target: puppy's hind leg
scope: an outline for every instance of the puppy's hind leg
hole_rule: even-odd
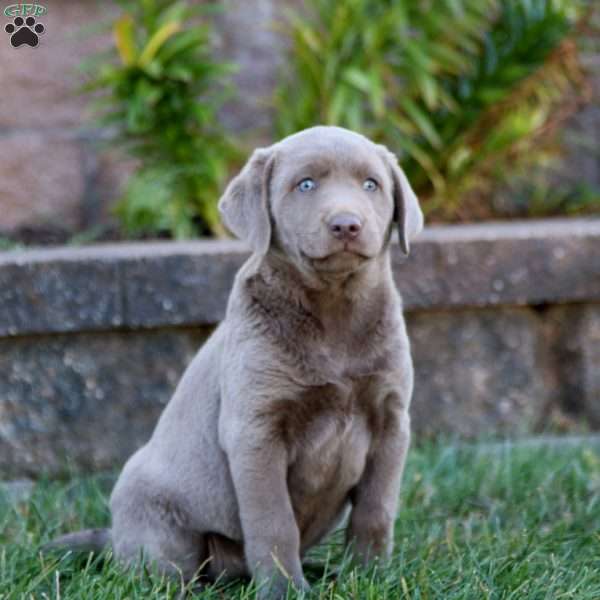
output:
[[[204,536],[181,523],[174,510],[154,507],[149,507],[143,500],[134,510],[119,512],[113,516],[112,538],[115,557],[126,564],[135,564],[142,559],[150,568],[178,579],[183,579],[186,583],[197,577],[199,569],[207,555],[206,544]]]

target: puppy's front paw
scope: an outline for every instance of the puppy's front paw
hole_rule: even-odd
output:
[[[393,537],[390,529],[385,531],[370,532],[353,538],[351,544],[353,559],[355,563],[363,567],[368,567],[372,563],[376,562],[384,565],[391,557],[393,546]]]

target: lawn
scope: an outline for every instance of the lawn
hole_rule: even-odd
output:
[[[324,576],[308,575],[314,589],[309,598],[338,599],[513,599],[517,600],[573,598],[591,600],[600,598],[600,454],[596,446],[582,442],[571,444],[478,445],[459,446],[439,443],[412,449],[404,480],[401,508],[396,525],[396,551],[390,565],[383,569],[353,570],[344,552],[339,534],[315,551],[315,557],[328,564]],[[123,571],[108,557],[40,557],[37,545],[59,531],[107,524],[107,498],[113,478],[98,476],[66,482],[39,482],[29,500],[12,505],[5,499],[0,501],[0,599],[58,598],[76,600],[178,598],[180,591],[178,585],[155,576]],[[254,598],[253,587],[240,583],[227,586],[214,586],[192,596],[199,599]],[[333,568],[339,571],[337,577],[330,575]]]

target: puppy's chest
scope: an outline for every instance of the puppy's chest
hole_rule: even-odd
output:
[[[328,384],[316,386],[304,391],[295,399],[285,417],[285,437],[290,459],[289,481],[290,487],[302,490],[303,495],[320,494],[325,490],[334,495],[345,493],[358,482],[364,469],[368,452],[377,429],[378,413],[383,410],[380,399],[372,392],[372,378],[361,378],[356,380],[337,384]]]

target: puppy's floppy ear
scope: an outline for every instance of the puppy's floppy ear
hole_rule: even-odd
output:
[[[274,152],[271,147],[256,149],[242,170],[229,184],[219,202],[218,208],[225,226],[239,238],[249,243],[254,253],[265,254],[270,246],[271,236],[271,226],[269,206],[269,192],[271,175],[274,161]]]
[[[418,200],[403,171],[400,167],[396,155],[386,149],[384,146],[380,146],[384,155],[385,160],[389,166],[393,181],[394,215],[393,220],[398,224],[399,241],[401,249],[405,255],[409,254],[410,246],[409,242],[423,229],[424,218]]]

